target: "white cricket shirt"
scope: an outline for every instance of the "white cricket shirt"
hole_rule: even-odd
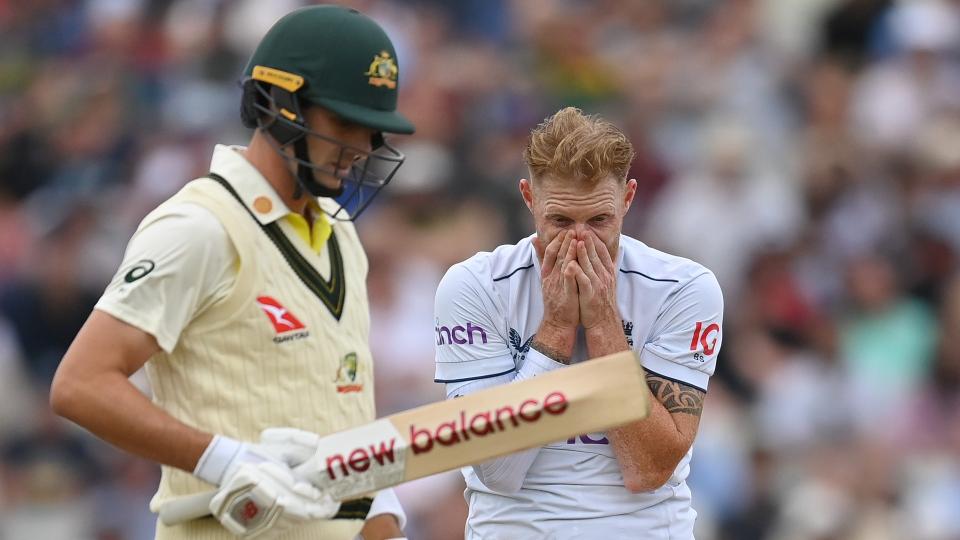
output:
[[[468,538],[691,538],[695,514],[685,480],[689,472],[690,452],[682,459],[667,484],[653,492],[633,494],[626,489],[615,455],[604,433],[583,434],[539,448],[517,493],[500,493],[483,484],[472,466],[462,469],[467,484],[466,497],[470,506],[466,534]],[[506,382],[524,366],[531,339],[537,330],[543,315],[540,267],[530,236],[513,245],[500,246],[492,252],[482,252],[450,269],[440,283],[436,296],[436,381],[447,385],[448,395],[487,379]],[[630,237],[621,235],[618,259],[617,298],[627,343],[638,352],[647,371],[706,391],[720,346],[723,303],[720,288],[712,272],[690,260],[659,252]],[[572,362],[586,360],[586,348],[580,332]]]

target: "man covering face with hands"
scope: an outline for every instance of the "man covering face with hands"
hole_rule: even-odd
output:
[[[437,332],[436,381],[445,384],[450,399],[496,385],[530,378],[564,366],[628,349],[638,351],[654,401],[648,418],[604,433],[589,433],[463,469],[469,513],[466,538],[620,538],[641,539],[692,538],[695,516],[686,479],[704,398],[720,346],[723,307],[721,291],[713,273],[693,261],[659,252],[621,233],[623,219],[636,193],[637,181],[627,176],[634,149],[623,133],[609,122],[566,107],[534,129],[523,154],[531,175],[519,182],[520,193],[534,217],[537,234],[487,253],[480,253],[450,269],[438,288],[435,307]]]

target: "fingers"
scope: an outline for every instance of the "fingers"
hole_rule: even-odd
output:
[[[574,274],[580,295],[581,298],[590,298],[593,294],[593,283],[591,279],[583,269],[578,265],[575,270]]]
[[[595,233],[590,234],[592,238],[595,252],[597,255],[601,265],[615,275],[616,271],[616,266],[607,247]]]
[[[583,296],[592,292],[592,286],[589,282],[589,277],[584,287],[581,283],[580,275],[587,277],[582,268],[577,260],[573,259],[567,263],[563,273],[564,285],[564,291],[568,293],[578,294]]]
[[[562,248],[563,242],[566,238],[565,233],[561,233],[554,238],[547,246],[544,252],[542,260],[542,276],[549,275],[553,270],[557,261],[558,253],[563,253]],[[536,242],[542,246],[542,241],[538,238]]]
[[[294,445],[315,448],[319,444],[320,436],[315,433],[295,428],[283,427],[272,427],[262,430],[259,441],[263,444],[286,445]]]
[[[300,464],[313,457],[319,444],[320,436],[314,433],[293,428],[267,428],[261,432],[260,444],[256,445],[274,459],[278,459],[292,467]]]
[[[576,246],[577,242],[575,233],[571,231],[567,231],[567,237],[561,249],[560,253],[563,254],[562,263],[568,263],[571,261],[576,261],[577,257],[576,250]]]
[[[558,258],[563,262],[575,259],[575,255],[571,256],[571,251],[576,240],[575,235],[572,231],[565,231],[563,241],[560,247]]]
[[[595,266],[601,265],[596,255],[596,250],[593,243],[589,237],[586,241],[578,241],[577,246],[577,260],[584,273],[591,279],[595,279],[600,280]]]
[[[574,250],[576,241],[573,233],[569,231],[564,231],[557,236],[563,240],[558,249],[553,268],[550,269],[550,272],[546,272],[546,267],[544,267],[544,275],[548,275],[556,270],[564,273],[564,266],[571,260],[576,260],[575,251],[571,256],[571,251]]]
[[[341,506],[340,502],[334,500],[325,494],[322,499],[310,505],[307,509],[307,520],[320,519],[330,519],[337,514]]]

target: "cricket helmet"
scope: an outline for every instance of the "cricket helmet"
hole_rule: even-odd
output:
[[[334,5],[321,5],[298,9],[284,16],[272,26],[256,48],[244,71],[241,117],[246,127],[263,129],[275,144],[275,149],[297,165],[298,194],[305,190],[314,196],[337,197],[342,206],[331,215],[336,219],[354,219],[392,178],[405,158],[401,152],[386,142],[383,133],[412,134],[414,125],[396,110],[399,79],[399,69],[393,44],[383,29],[374,21],[356,10]],[[362,157],[343,180],[340,189],[333,190],[319,183],[314,175],[317,171],[332,175],[336,172],[310,163],[306,140],[308,136],[318,137]],[[310,129],[303,114],[308,106],[319,106],[348,122],[375,130],[370,150],[351,148],[342,142]],[[283,149],[289,146],[294,150],[292,158]]]

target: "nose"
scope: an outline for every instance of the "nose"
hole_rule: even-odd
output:
[[[353,147],[369,153],[372,149],[372,138],[374,131],[368,128],[357,126],[349,135],[349,144]],[[353,155],[355,158],[360,156]]]
[[[588,229],[587,225],[584,223],[578,223],[574,226],[574,230],[576,239],[581,240],[585,240]]]

